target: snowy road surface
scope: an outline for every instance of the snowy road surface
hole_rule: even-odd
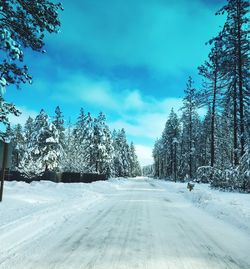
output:
[[[64,269],[105,269],[133,268],[155,269],[250,269],[250,245],[249,234],[195,207],[172,188],[164,188],[160,182],[146,179],[124,181],[120,183],[110,184],[110,190],[105,192],[91,200],[87,201],[85,195],[72,196],[69,201],[63,200],[45,207],[40,204],[39,210],[29,210],[26,215],[0,224],[0,269],[23,269],[48,269],[53,268]],[[0,216],[4,220],[4,210]]]

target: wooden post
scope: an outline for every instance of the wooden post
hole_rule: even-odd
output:
[[[7,164],[8,150],[8,145],[7,143],[3,143],[3,159],[2,163],[1,176],[1,183],[0,198],[0,202],[2,202],[3,194],[4,181],[5,173],[5,169]]]

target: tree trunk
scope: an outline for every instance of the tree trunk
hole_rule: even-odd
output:
[[[217,85],[217,71],[215,71],[214,78],[213,98],[212,104],[211,119],[211,156],[210,163],[211,167],[214,167],[215,159],[215,113],[216,103]]]
[[[177,175],[177,146],[175,142],[174,147],[174,180],[176,183]]]
[[[242,57],[242,53],[241,34],[241,17],[240,13],[241,7],[241,1],[237,1],[237,53],[238,77],[239,97],[239,104],[240,124],[240,132],[241,156],[243,156],[245,151],[244,146],[245,148],[245,139],[244,135],[245,131],[244,120],[244,109],[243,90],[243,86]]]
[[[238,155],[238,129],[237,112],[237,86],[236,81],[235,79],[234,86],[233,101],[234,105],[233,114],[234,132],[234,164],[235,166],[239,164]]]
[[[190,109],[190,113],[189,117],[190,125],[189,140],[189,175],[191,179],[192,177],[192,109]]]

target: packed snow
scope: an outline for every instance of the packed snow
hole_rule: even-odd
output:
[[[21,182],[5,182],[4,202],[0,204],[0,268],[8,269],[39,268],[43,269],[54,268],[64,269],[85,268],[117,268],[198,269],[250,269],[249,251],[250,247],[250,195],[244,194],[222,192],[210,189],[208,185],[196,184],[193,191],[189,192],[184,183],[174,183],[144,178],[135,179],[115,179],[87,184],[82,183],[74,184],[55,183],[44,181],[28,184]]]

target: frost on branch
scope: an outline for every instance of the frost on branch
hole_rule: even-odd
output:
[[[0,79],[0,95],[3,96],[6,91],[6,87],[7,83],[5,78],[3,77],[1,78]]]
[[[0,50],[1,54],[0,61],[0,92],[1,100],[0,123],[8,124],[8,114],[14,112],[14,106],[4,102],[3,95],[8,85],[15,85],[18,87],[23,83],[32,82],[32,77],[29,75],[27,66],[22,64],[24,57],[24,49],[29,48],[35,51],[44,52],[44,42],[45,32],[52,33],[58,33],[60,26],[60,22],[58,16],[58,11],[63,9],[62,8],[61,4],[55,4],[47,0],[36,0],[32,1],[28,0],[5,0],[0,2]],[[18,112],[13,114],[18,115]]]
[[[13,104],[7,103],[4,100],[1,94],[0,95],[0,123],[1,123],[7,128],[9,125],[8,115],[11,114],[17,116],[18,116],[22,113],[18,110],[17,110]],[[7,138],[5,132],[0,131],[0,140],[4,140],[3,141]]]
[[[35,51],[43,52],[45,32],[54,33],[58,33],[60,26],[60,22],[58,16],[58,10],[62,10],[61,4],[55,4],[47,0],[38,0],[34,1],[24,0],[20,1],[16,0],[8,0],[0,2],[0,49],[3,53],[1,57],[0,68],[0,78],[4,77],[7,83],[18,85],[32,79],[28,74],[28,70],[26,66],[22,66],[18,65],[24,60],[24,48],[30,48]]]

